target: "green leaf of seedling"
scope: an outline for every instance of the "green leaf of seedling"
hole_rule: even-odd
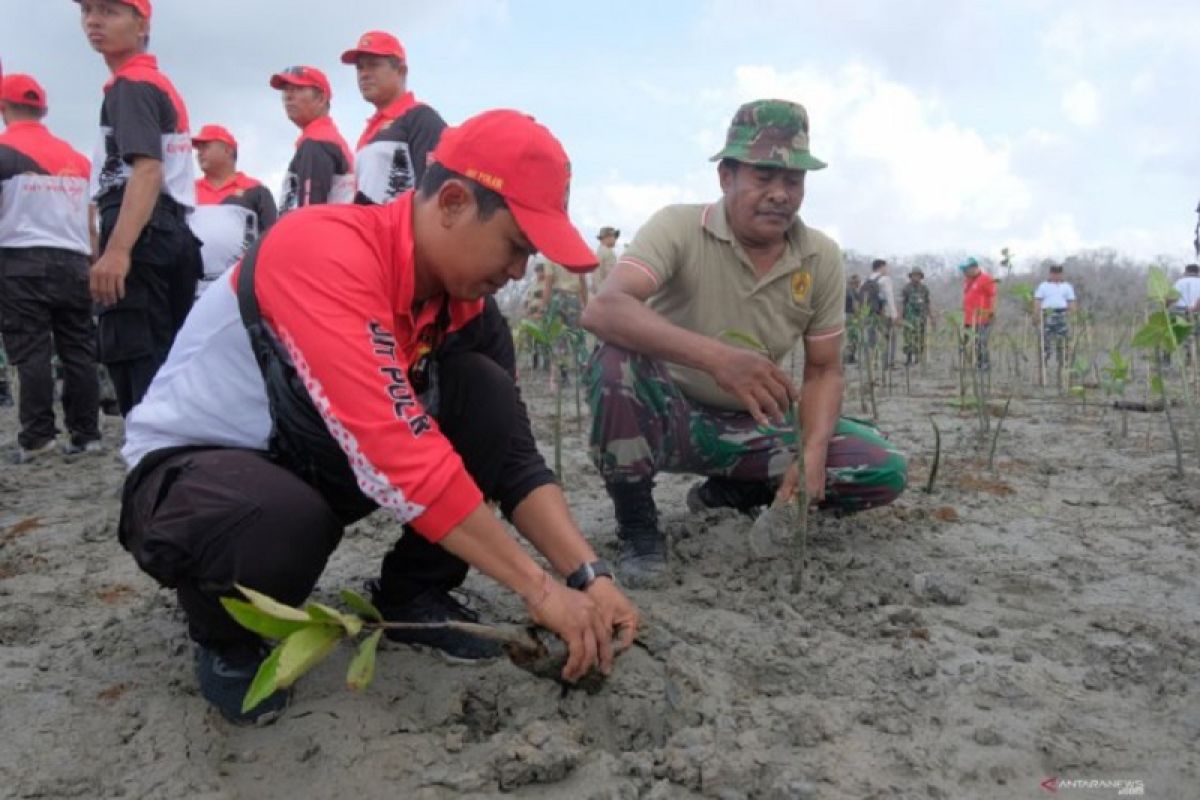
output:
[[[550,343],[545,331],[540,324],[529,319],[523,319],[520,324],[520,330],[523,334],[527,335],[540,344],[548,346]]]
[[[310,617],[304,611],[281,603],[263,594],[235,583],[236,588],[247,598],[254,607],[267,615],[277,619],[300,622],[311,622]]]
[[[384,618],[382,614],[371,602],[361,595],[349,589],[343,589],[340,593],[341,600],[361,617],[371,620],[383,622]]]
[[[328,606],[316,602],[307,604],[306,610],[313,621],[322,624],[339,626],[351,637],[356,636],[362,629],[362,620],[353,615],[346,614]]]
[[[757,351],[765,355],[768,351],[765,345],[752,335],[741,331],[729,329],[719,333],[718,338],[723,339],[737,346],[743,347]]]
[[[1136,332],[1132,342],[1135,347],[1146,349],[1161,348],[1171,348],[1171,321],[1166,311],[1161,310],[1150,314],[1144,326]]]
[[[278,667],[283,644],[276,646],[260,666],[247,693],[243,699],[242,712],[247,713],[277,691],[279,687],[277,676]]]
[[[343,637],[344,632],[341,628],[330,625],[312,625],[289,636],[280,646],[280,653],[276,672],[277,686],[284,688],[288,687],[325,657]]]
[[[1152,266],[1149,271],[1147,281],[1147,293],[1149,298],[1155,302],[1165,304],[1174,300],[1178,297],[1167,276],[1165,270],[1156,266]]]
[[[1150,386],[1153,393],[1161,396],[1165,396],[1165,387],[1164,382],[1161,376],[1155,375],[1150,379]]]
[[[1172,349],[1178,348],[1183,343],[1187,341],[1187,337],[1192,333],[1194,325],[1174,318],[1171,322],[1171,331],[1173,335]]]
[[[312,623],[289,620],[283,620],[269,615],[249,603],[233,598],[221,597],[220,601],[222,605],[234,620],[244,627],[268,639],[281,640],[298,630]]]
[[[377,630],[360,644],[358,651],[350,665],[347,676],[347,684],[350,689],[360,691],[366,688],[373,680],[376,658],[377,647],[383,632],[382,630]]]

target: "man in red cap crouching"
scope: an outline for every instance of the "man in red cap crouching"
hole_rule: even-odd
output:
[[[245,250],[277,220],[277,208],[271,193],[258,181],[237,170],[238,143],[226,128],[218,125],[204,125],[192,141],[203,177],[196,181],[197,207],[189,219],[192,229],[203,243],[202,252],[204,273],[197,288],[197,296],[207,288],[215,279],[244,255]]]
[[[295,155],[289,165],[280,202],[280,214],[308,205],[347,203],[353,202],[355,192],[354,157],[330,115],[332,92],[328,79],[321,71],[309,66],[293,66],[273,75],[270,80],[271,87],[281,91],[285,114],[301,131],[301,136],[297,139]]]
[[[569,160],[551,132],[518,111],[491,111],[445,131],[419,188],[386,205],[322,207],[283,217],[228,276],[216,282],[198,302],[145,401],[128,420],[123,454],[131,470],[123,495],[120,540],[146,572],[176,592],[198,646],[196,668],[202,694],[230,721],[262,723],[280,714],[288,699],[281,691],[247,714],[240,704],[266,652],[263,641],[228,617],[218,600],[242,584],[294,605],[308,597],[347,526],[382,505],[409,530],[385,558],[372,598],[388,619],[413,622],[471,621],[477,616],[450,595],[473,566],[522,596],[531,620],[557,633],[571,649],[562,677],[575,681],[594,666],[609,671],[615,651],[631,644],[640,618],[574,523],[561,490],[539,454],[515,379],[513,338],[501,320],[482,314],[485,299],[522,274],[534,251],[583,274],[597,261],[568,218]],[[389,632],[400,641],[432,647],[461,662],[499,656],[495,644],[457,630]],[[491,500],[565,581],[554,580],[508,534],[486,501]]]

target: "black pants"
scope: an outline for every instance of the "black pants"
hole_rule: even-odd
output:
[[[175,337],[193,303],[197,281],[202,271],[199,243],[192,234],[181,210],[161,200],[133,249],[131,267],[126,279],[125,297],[114,305],[101,310],[99,320],[99,359],[106,367],[112,380],[122,416],[126,415],[141,400],[168,354]],[[105,205],[100,214],[101,251],[105,249],[119,214],[119,205]]]
[[[5,347],[20,379],[18,444],[25,448],[36,448],[57,436],[53,404],[54,382],[51,364],[52,349],[56,350],[63,367],[63,387],[62,400],[65,425],[73,440],[80,443],[99,439],[98,416],[98,381],[96,368],[95,333],[88,282],[89,259],[81,254],[52,248],[0,249],[0,317]]]
[[[249,450],[196,448],[163,456],[153,453],[146,456],[147,468],[134,470],[127,483],[122,507],[121,538],[141,568],[165,586],[173,587],[188,618],[190,636],[199,643],[220,645],[253,639],[254,635],[237,625],[220,606],[218,597],[234,594],[233,583],[239,583],[294,605],[308,597],[342,535],[341,523],[318,492],[294,474],[272,462],[267,454]],[[487,357],[467,352],[439,362],[439,426],[461,456],[468,471],[487,497],[498,482],[516,414],[517,394],[511,377]],[[388,603],[405,601],[430,588],[451,589],[466,579],[467,564],[407,528],[383,562],[380,589]]]

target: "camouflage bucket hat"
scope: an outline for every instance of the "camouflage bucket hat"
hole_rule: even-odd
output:
[[[724,149],[710,159],[715,162],[727,158],[754,165],[803,170],[818,170],[827,167],[826,163],[812,156],[809,150],[809,122],[806,110],[799,104],[783,100],[757,100],[745,104],[739,108],[731,123]]]

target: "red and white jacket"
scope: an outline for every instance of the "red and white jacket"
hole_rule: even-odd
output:
[[[123,189],[132,171],[132,161],[138,157],[147,157],[161,162],[163,169],[162,193],[189,210],[196,205],[194,163],[187,108],[172,83],[159,71],[155,56],[142,54],[132,58],[118,69],[107,83],[101,113],[99,138],[92,164],[91,191],[94,200],[103,206],[106,195]]]
[[[91,168],[88,160],[64,141],[53,136],[39,121],[12,122],[0,136],[0,248],[22,248],[43,247],[60,249],[87,255],[91,254],[89,223],[88,176]]]
[[[413,312],[415,283],[411,192],[386,206],[320,206],[285,215],[262,241],[257,258],[255,288],[263,319],[287,352],[312,401],[351,466],[361,492],[432,541],[439,541],[482,501],[482,495],[453,448],[418,399],[409,379],[410,366],[437,345],[434,336],[442,298],[433,298]],[[235,290],[238,268],[210,288],[195,305],[146,396],[127,418],[123,456],[131,469],[152,451],[179,446],[220,446],[267,450],[272,425],[265,386],[240,314]],[[448,301],[449,331],[457,331],[481,317],[484,301]],[[514,448],[530,453],[522,459],[545,471],[529,432]]]

